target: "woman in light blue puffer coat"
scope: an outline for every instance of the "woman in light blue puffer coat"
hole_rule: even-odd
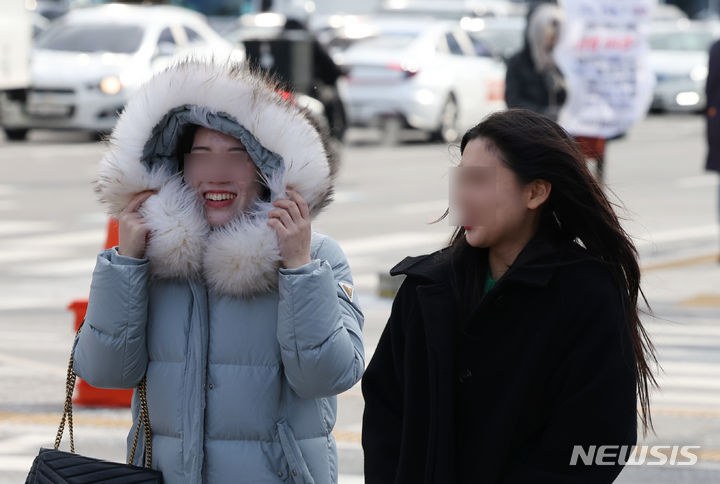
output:
[[[96,186],[101,200],[120,222],[120,246],[101,252],[94,270],[86,319],[73,349],[76,372],[94,387],[134,388],[147,373],[147,392],[152,429],[153,467],[162,471],[166,483],[337,483],[337,453],[332,432],[336,416],[336,396],[359,382],[364,368],[363,321],[347,260],[335,240],[311,231],[311,220],[331,199],[335,166],[324,141],[303,112],[266,79],[241,67],[185,61],[152,78],[129,102],[113,132]],[[137,419],[139,401],[133,396],[133,420]],[[138,452],[133,463],[140,466],[143,456]]]

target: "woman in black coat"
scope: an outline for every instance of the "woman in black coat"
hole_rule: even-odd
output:
[[[651,426],[647,387],[655,382],[648,364],[655,357],[637,313],[640,277],[636,251],[601,189],[588,170],[578,145],[552,120],[527,110],[511,110],[494,114],[465,134],[461,144],[462,157],[453,200],[461,224],[448,247],[427,256],[406,258],[390,272],[407,275],[393,304],[392,313],[361,383],[365,401],[363,437],[366,483],[610,483],[616,478],[636,439],[638,399],[644,430]],[[611,445],[600,458],[610,465],[597,465],[591,446]],[[570,466],[574,450],[579,458]]]
[[[706,82],[706,97],[707,101],[706,118],[706,133],[707,145],[706,170],[720,173],[720,41],[716,41],[711,47],[709,55],[708,76]],[[720,192],[718,192],[718,212],[720,215]]]

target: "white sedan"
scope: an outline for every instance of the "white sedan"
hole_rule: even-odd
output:
[[[376,33],[357,42],[344,52],[337,55],[336,60],[344,66],[347,74],[344,92],[350,124],[364,126],[384,126],[387,131],[398,122],[407,127],[430,132],[435,139],[447,142],[456,141],[461,133],[481,121],[487,114],[505,108],[504,92],[505,64],[498,59],[481,55],[486,50],[484,46],[476,45],[458,23],[420,20],[404,21],[382,19],[371,23]]]
[[[705,85],[708,72],[708,55],[710,47],[720,32],[717,25],[710,24],[682,22],[684,23],[657,27],[650,33],[649,42],[651,50],[650,61],[657,79],[652,105],[653,111],[701,111],[706,108]]]
[[[74,129],[102,133],[111,131],[128,98],[142,83],[177,59],[190,54],[199,57],[213,56],[217,59],[244,60],[244,52],[220,37],[207,23],[202,15],[186,9],[170,6],[137,6],[111,4],[103,6],[73,10],[53,23],[37,40],[32,54],[31,69],[31,86],[27,89],[17,89],[0,93],[0,121],[8,139],[23,140],[30,129]]]

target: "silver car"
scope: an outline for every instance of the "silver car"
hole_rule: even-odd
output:
[[[31,86],[26,89],[16,89],[0,93],[0,123],[9,139],[23,140],[30,129],[73,129],[104,133],[111,131],[128,98],[143,82],[178,58],[189,54],[242,61],[245,53],[223,39],[209,27],[203,16],[189,10],[170,6],[136,6],[111,4],[105,6],[73,10],[53,23],[37,40],[32,53],[31,68]]]
[[[651,109],[655,111],[692,112],[705,110],[705,87],[708,70],[708,55],[710,46],[718,36],[718,28],[711,24],[684,21],[679,24],[675,23],[656,26],[649,36],[650,52],[650,61],[657,79]]]
[[[477,123],[487,114],[505,107],[504,98],[505,65],[496,58],[479,55],[472,40],[457,22],[449,22],[385,20],[374,22],[377,34],[358,41],[335,58],[344,66],[347,73],[345,96],[349,122],[353,125],[368,126],[392,126],[399,121],[405,126],[431,133],[435,139],[450,142],[456,141],[460,133]]]

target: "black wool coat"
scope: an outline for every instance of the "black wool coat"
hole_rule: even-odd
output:
[[[562,72],[555,66],[549,73],[541,73],[536,70],[530,54],[530,49],[527,45],[523,50],[512,56],[507,63],[505,99],[508,108],[525,108],[557,120],[559,111],[566,101],[567,93]]]
[[[391,315],[361,383],[365,402],[362,440],[365,456],[366,484],[543,483],[611,483],[622,469],[621,465],[569,465],[573,445],[634,445],[637,437],[636,372],[624,307],[626,299],[607,267],[576,244],[561,244],[538,235],[528,243],[510,269],[476,305],[468,317],[459,319],[446,249],[426,256],[406,258],[390,272],[407,275],[393,304]]]
[[[720,41],[716,41],[711,47],[709,57],[708,76],[706,82],[706,97],[707,101],[706,116],[706,127],[707,147],[706,170],[720,172]]]

